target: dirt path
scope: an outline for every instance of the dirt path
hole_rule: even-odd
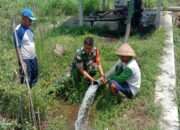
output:
[[[162,59],[160,66],[161,71],[160,75],[159,75],[156,83],[155,100],[156,103],[161,105],[162,111],[160,118],[160,128],[163,130],[179,130],[178,110],[176,102],[176,84],[175,65],[174,49],[173,36],[173,30],[172,17],[170,12],[163,12],[163,14],[161,16],[161,24],[163,28],[164,26],[166,36],[165,43],[164,54],[161,59]]]

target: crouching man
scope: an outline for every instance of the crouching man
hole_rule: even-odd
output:
[[[82,78],[90,84],[95,82],[96,81],[94,77],[99,70],[100,74],[100,80],[103,81],[105,80],[105,76],[103,70],[100,59],[100,55],[99,51],[94,45],[94,41],[92,37],[89,37],[85,38],[83,47],[77,50],[76,54],[75,55],[72,65],[71,71],[71,75],[75,84],[76,84],[82,81]]]
[[[119,57],[121,61],[119,65],[116,66],[115,72],[111,77],[110,75],[110,80],[109,82],[111,91],[115,94],[121,93],[125,95],[126,97],[131,98],[137,94],[140,88],[141,82],[141,72],[137,62],[135,58],[136,55],[134,51],[129,44],[126,43],[122,45],[121,46],[117,51],[116,53]]]

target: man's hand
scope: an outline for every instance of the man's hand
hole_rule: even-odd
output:
[[[107,81],[104,75],[103,74],[100,78],[100,80],[102,84],[106,84]]]

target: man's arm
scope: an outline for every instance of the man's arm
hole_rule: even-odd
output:
[[[98,69],[102,78],[103,77],[105,76],[102,66],[101,62],[100,64],[99,62]]]
[[[105,76],[101,62],[100,57],[100,53],[98,49],[96,51],[96,63],[98,67],[98,69],[100,73],[101,77],[100,78],[101,81],[105,83]]]
[[[131,69],[127,67],[127,68],[124,69],[119,75],[115,75],[110,78],[112,80],[114,80],[120,83],[124,83],[125,82],[131,77],[133,73]]]
[[[76,66],[79,70],[82,75],[87,79],[91,81],[95,81],[95,80],[91,75],[90,76],[86,70],[85,71],[83,67],[83,63],[79,58],[78,64],[77,62]]]
[[[83,69],[79,69],[81,74],[86,78],[93,82],[94,81],[96,80],[91,76],[88,74],[88,72]]]

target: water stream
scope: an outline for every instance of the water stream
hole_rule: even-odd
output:
[[[98,90],[98,85],[90,85],[87,91],[86,92],[83,100],[79,110],[77,120],[75,122],[75,130],[87,130],[88,125],[87,120],[89,109],[92,104],[93,104],[94,98],[96,94],[97,88]]]

